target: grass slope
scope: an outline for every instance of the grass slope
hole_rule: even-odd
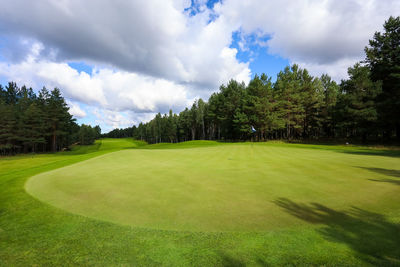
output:
[[[0,265],[181,265],[221,266],[260,265],[396,265],[400,264],[400,218],[399,155],[391,150],[375,150],[363,148],[277,144],[195,144],[159,145],[163,150],[126,140],[102,140],[101,144],[62,153],[31,156],[22,156],[0,159]],[[58,209],[37,200],[24,192],[24,184],[28,180],[27,188],[41,199],[45,188],[54,190],[46,201],[63,208]],[[88,191],[101,196],[95,201],[84,198],[77,190]],[[98,220],[70,213],[63,209],[91,216],[103,220]],[[130,210],[125,219],[120,216],[114,217],[113,208],[116,214]],[[103,221],[108,220],[136,226],[125,226]],[[132,147],[151,148],[156,150],[128,149]],[[116,167],[107,173],[105,166]],[[67,203],[81,203],[78,205],[61,205]],[[94,210],[107,212],[90,214]],[[92,203],[94,209],[88,208],[87,203]],[[219,175],[206,175],[212,171]],[[94,171],[98,179],[91,178]],[[160,230],[155,228],[180,230]],[[58,191],[66,194],[53,194]]]
[[[282,209],[276,202],[280,197],[300,202],[316,202],[337,209],[345,209],[353,205],[371,211],[392,211],[400,200],[398,188],[389,183],[378,183],[371,180],[385,176],[370,170],[376,169],[388,170],[400,163],[397,158],[385,158],[373,156],[364,157],[332,151],[263,144],[228,144],[220,146],[210,146],[210,142],[197,144],[205,147],[195,148],[195,142],[161,146],[190,149],[124,150],[35,176],[27,182],[26,188],[29,193],[41,200],[74,213],[123,224],[148,228],[168,230],[213,231],[261,231],[294,226],[305,223]]]

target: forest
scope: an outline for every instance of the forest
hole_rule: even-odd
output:
[[[278,74],[275,83],[267,74],[255,75],[248,85],[232,80],[223,86],[206,101],[199,99],[194,102],[191,108],[187,108],[178,114],[171,112],[163,115],[159,113],[151,121],[124,129],[116,129],[102,136],[111,137],[133,137],[150,143],[169,142],[178,142],[201,139],[234,141],[239,140],[261,141],[275,139],[296,140],[345,139],[364,143],[369,142],[399,142],[400,138],[400,17],[391,17],[384,23],[384,33],[376,32],[365,49],[365,60],[356,64],[348,69],[348,79],[342,81],[338,84],[325,74],[319,77],[314,77],[306,70],[295,64],[287,67]]]
[[[101,134],[101,130],[99,126],[94,127],[83,124],[79,126],[73,117],[69,112],[69,108],[59,89],[56,88],[50,91],[43,87],[36,96],[32,88],[27,88],[26,86],[18,87],[15,82],[10,82],[4,88],[0,84],[0,155],[6,155],[19,153],[38,152],[53,152],[68,149],[71,144],[78,143],[82,145],[88,145],[93,143],[95,139],[99,138]]]

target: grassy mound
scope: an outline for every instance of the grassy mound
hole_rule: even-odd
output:
[[[397,206],[398,188],[390,183],[382,183],[376,182],[385,177],[385,171],[391,171],[399,162],[398,158],[366,157],[324,149],[310,149],[306,146],[292,146],[285,144],[268,144],[246,143],[221,145],[215,142],[196,141],[176,144],[161,144],[146,146],[154,150],[124,150],[35,176],[29,180],[26,186],[27,191],[38,199],[73,213],[122,224],[154,229],[201,231],[261,231],[292,227],[305,224],[304,220],[294,217],[279,205],[280,199],[288,199],[298,202],[313,202],[337,209],[347,209],[354,206],[371,211],[391,211]],[[370,195],[374,195],[373,202]]]

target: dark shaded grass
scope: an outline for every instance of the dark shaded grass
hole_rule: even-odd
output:
[[[302,203],[297,203],[288,199],[282,198],[275,201],[276,204],[295,217],[313,224],[320,224],[323,226],[317,231],[329,241],[343,243],[349,246],[356,252],[355,255],[361,260],[366,263],[382,266],[391,266],[400,265],[400,225],[389,221],[384,215],[367,211],[353,206],[349,211],[338,211],[317,203],[306,204]]]
[[[379,182],[391,183],[392,184],[399,185],[400,187],[400,170],[389,169],[379,168],[359,167],[359,168],[363,169],[383,175],[388,176],[395,177],[395,179],[387,178],[373,179],[369,179],[370,181]]]
[[[333,151],[341,153],[357,155],[364,156],[373,156],[396,157],[400,157],[400,151],[399,147],[383,148],[379,147],[357,146],[351,146],[353,145],[345,146],[330,145],[324,144],[323,145],[319,144],[306,145],[304,144],[288,144],[288,146],[295,148],[295,147],[309,149],[319,149]]]
[[[360,167],[360,168],[374,172],[378,173],[383,175],[390,176],[398,178],[400,178],[400,170],[390,169],[378,168],[374,168]]]

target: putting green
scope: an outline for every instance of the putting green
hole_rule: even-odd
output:
[[[396,157],[387,157],[375,155],[364,155],[343,149],[328,149],[316,146],[260,143],[245,143],[181,149],[177,146],[173,149],[133,149],[114,152],[72,165],[37,175],[28,180],[25,186],[27,192],[42,201],[73,213],[121,224],[154,229],[200,231],[263,231],[285,227],[293,227],[304,226],[306,222],[287,213],[276,203],[282,198],[304,203],[317,202],[335,209],[344,210],[354,206],[372,211],[389,212],[398,209],[400,187],[396,184],[385,182],[391,170],[399,174],[400,168],[400,159]]]

